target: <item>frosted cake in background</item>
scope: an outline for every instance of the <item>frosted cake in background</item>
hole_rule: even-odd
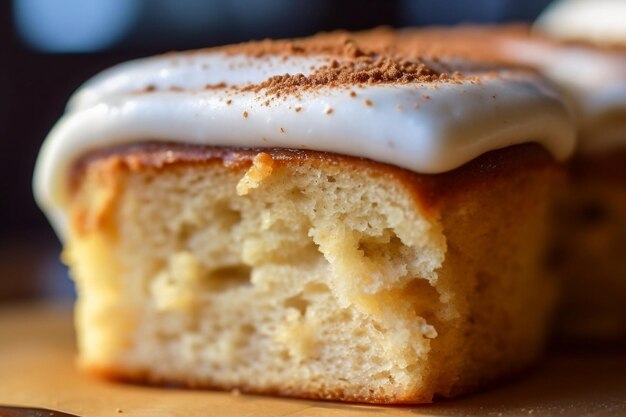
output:
[[[622,0],[560,0],[552,3],[542,14],[538,19],[535,25],[540,32],[555,39],[567,41],[574,41],[591,42],[600,45],[609,45],[626,46],[626,1]]]
[[[571,0],[557,2],[538,19],[535,29],[537,33],[557,40],[574,42],[558,50],[544,51],[547,55],[541,69],[572,92],[577,108],[581,127],[579,152],[572,163],[572,184],[562,211],[563,215],[557,217],[559,224],[556,266],[566,283],[565,308],[562,323],[567,334],[575,336],[626,340],[626,0]]]

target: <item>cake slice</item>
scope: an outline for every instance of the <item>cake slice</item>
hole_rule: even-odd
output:
[[[556,284],[540,272],[549,208],[562,180],[562,163],[575,147],[571,118],[558,94],[537,74],[521,69],[486,66],[476,62],[439,59],[393,53],[376,31],[356,36],[338,33],[291,41],[268,41],[151,58],[120,65],[94,78],[75,95],[66,114],[46,140],[36,167],[35,194],[65,243],[64,255],[78,288],[76,319],[81,367],[117,379],[310,398],[378,403],[418,403],[461,394],[527,368],[541,353],[555,302]]]

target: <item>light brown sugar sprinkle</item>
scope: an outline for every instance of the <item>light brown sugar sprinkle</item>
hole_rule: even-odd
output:
[[[199,55],[218,52],[228,55],[241,55],[251,58],[248,64],[260,68],[267,68],[278,58],[283,62],[295,57],[318,57],[321,63],[312,65],[308,74],[296,73],[273,76],[259,83],[236,86],[223,86],[241,92],[251,92],[266,95],[270,101],[280,97],[285,101],[288,96],[300,96],[304,92],[317,90],[326,87],[347,89],[372,85],[400,85],[412,83],[429,84],[436,90],[442,84],[477,83],[481,81],[471,69],[480,66],[480,73],[485,73],[492,69],[499,75],[499,69],[511,65],[493,48],[485,48],[486,44],[508,33],[496,30],[478,29],[403,30],[398,31],[387,28],[380,28],[372,30],[352,33],[341,31],[319,34],[308,38],[281,40],[263,40],[197,51],[187,53]],[[356,97],[357,93],[350,89],[350,97]]]
[[[227,84],[224,82],[219,82],[221,83],[211,84],[206,84],[204,88],[206,90],[223,89],[227,87]]]
[[[248,118],[249,115],[247,111],[244,111],[243,113],[243,117],[246,118]]]
[[[333,56],[347,59],[365,56],[401,56],[415,58],[427,56],[433,59],[444,57],[474,59],[475,61],[500,63],[508,61],[497,49],[487,47],[495,38],[505,36],[526,36],[529,32],[528,26],[521,25],[509,25],[498,27],[461,26],[455,28],[446,28],[410,29],[396,30],[384,27],[358,32],[337,31],[320,33],[311,37],[294,39],[276,40],[267,39],[216,48],[221,52],[230,55],[245,55],[255,58],[270,56],[279,56],[286,60],[292,56]]]
[[[241,91],[263,92],[267,95],[278,97],[288,94],[296,94],[324,87],[348,87],[356,85],[399,84],[407,84],[413,82],[429,83],[434,82],[446,82],[460,76],[454,74],[446,75],[438,72],[421,62],[394,59],[386,57],[369,57],[363,56],[347,61],[340,62],[334,59],[327,65],[320,67],[309,75],[299,74],[287,74],[274,76],[258,84],[251,85],[241,88]]]
[[[268,56],[280,56],[284,62],[292,56],[325,55],[341,56],[354,58],[365,55],[366,53],[351,36],[352,34],[342,31],[337,32],[321,33],[311,37],[298,39],[273,40],[268,39],[237,44],[208,50],[208,51],[217,50],[229,55],[247,55],[254,58],[260,58]],[[207,50],[200,50],[199,54]]]

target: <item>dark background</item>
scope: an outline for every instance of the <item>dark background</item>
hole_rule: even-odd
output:
[[[1,0],[0,8],[0,302],[36,296],[71,298],[72,288],[65,269],[57,260],[61,247],[43,215],[34,203],[31,188],[32,173],[37,152],[48,131],[62,113],[67,99],[80,84],[102,69],[128,59],[174,50],[204,47],[253,39],[304,36],[320,31],[340,28],[354,30],[389,24],[394,27],[472,22],[532,21],[550,1],[544,0],[281,0]]]

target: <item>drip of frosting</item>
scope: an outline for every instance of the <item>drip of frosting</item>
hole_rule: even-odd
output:
[[[542,32],[554,38],[565,40],[584,40],[602,43],[626,45],[626,1],[622,0],[562,0],[554,3],[540,16],[536,23],[536,27]]]
[[[34,184],[36,198],[62,237],[66,230],[67,173],[75,160],[88,152],[117,145],[147,141],[158,141],[220,146],[249,147],[277,147],[318,150],[366,158],[427,174],[435,174],[452,170],[489,151],[526,142],[539,142],[559,160],[567,158],[574,149],[574,132],[569,114],[552,88],[530,72],[481,70],[458,77],[453,63],[401,63],[400,68],[411,68],[413,78],[397,73],[397,68],[384,62],[379,65],[388,71],[381,76],[375,70],[355,72],[364,82],[341,85],[341,58],[330,55],[266,55],[262,57],[218,51],[172,54],[125,63],[101,73],[83,86],[71,99],[66,112],[45,140],[36,165]],[[284,73],[325,81],[312,88],[285,88],[293,80]],[[336,68],[337,72],[319,73],[320,68]],[[387,82],[385,77],[395,75],[400,82]],[[367,81],[378,74],[382,82]]]

